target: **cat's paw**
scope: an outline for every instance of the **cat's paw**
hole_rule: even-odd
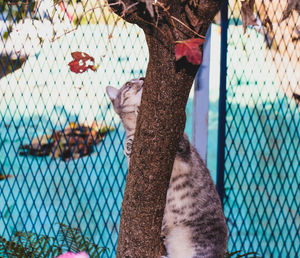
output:
[[[163,239],[164,240],[168,234],[169,232],[169,227],[163,223],[163,225],[161,229],[161,234],[160,235],[161,239]]]

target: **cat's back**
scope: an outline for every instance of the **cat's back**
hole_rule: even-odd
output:
[[[179,148],[176,156],[170,181],[170,185],[167,194],[167,200],[164,217],[163,228],[167,236],[165,242],[168,252],[168,257],[172,258],[181,257],[189,258],[204,257],[213,257],[215,258],[224,256],[226,250],[227,240],[227,228],[222,209],[222,206],[213,181],[208,170],[196,150],[189,141],[185,134],[179,145]]]

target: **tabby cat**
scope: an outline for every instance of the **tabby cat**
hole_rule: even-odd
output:
[[[168,190],[161,234],[164,240],[168,258],[218,258],[224,257],[226,251],[227,241],[227,228],[220,200],[213,181],[207,168],[194,147],[190,143],[186,134],[184,134],[180,142],[174,163],[172,173]],[[141,100],[144,78],[130,80],[119,89],[109,86],[105,89],[112,103],[114,110],[120,117],[126,131],[125,148],[125,154],[129,163],[133,140],[139,108]]]

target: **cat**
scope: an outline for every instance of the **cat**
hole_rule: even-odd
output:
[[[213,181],[207,168],[197,152],[188,139],[187,135],[184,134],[179,144],[174,163],[166,199],[166,204],[163,219],[161,233],[167,253],[167,258],[220,258],[225,256],[227,245],[227,228],[220,200]],[[112,103],[115,111],[120,117],[126,131],[125,146],[124,152],[129,165],[137,119],[143,88],[144,78],[128,80],[120,89],[109,86],[106,87],[106,92]]]

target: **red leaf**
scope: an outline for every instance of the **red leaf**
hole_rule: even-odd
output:
[[[202,62],[202,51],[188,51],[186,55],[187,60],[191,63],[195,65],[200,65]]]
[[[205,40],[200,38],[193,38],[184,41],[180,41],[176,44],[175,49],[175,53],[176,61],[180,59],[185,56],[188,61],[189,62],[195,65],[200,65],[202,61],[202,50],[200,49],[200,45],[204,44]]]
[[[71,54],[73,58],[73,60],[68,64],[70,68],[71,71],[75,73],[82,73],[90,69],[94,71],[98,70],[97,69],[94,65],[94,58],[83,52],[81,52],[75,51],[77,52],[72,52]]]
[[[80,65],[80,60],[74,60],[72,61],[68,64],[70,68],[71,71],[75,73],[82,73],[88,70],[89,67],[84,65]]]
[[[88,55],[87,53],[83,52],[75,51],[77,52],[72,52],[71,54],[74,60],[75,59],[90,60],[94,62],[94,58]]]

